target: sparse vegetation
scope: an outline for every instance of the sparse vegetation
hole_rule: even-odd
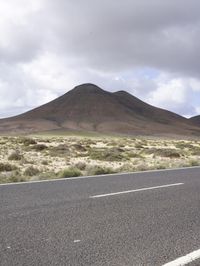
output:
[[[87,150],[83,145],[79,144],[74,144],[73,147],[78,151],[82,152],[86,152]]]
[[[55,157],[60,157],[70,155],[70,147],[69,149],[68,145],[64,144],[60,144],[56,146],[50,148],[49,153],[50,156]]]
[[[22,176],[20,176],[16,173],[17,174],[12,174],[9,178],[9,182],[14,182],[12,183],[19,182],[25,182],[26,180],[26,178]]]
[[[125,155],[123,154],[123,150],[119,148],[113,148],[109,149],[91,149],[89,153],[90,158],[95,160],[110,161],[120,161],[125,159]]]
[[[190,166],[199,166],[200,165],[200,161],[193,159],[194,160],[190,160],[189,163]]]
[[[42,151],[48,148],[46,145],[42,144],[37,144],[35,145],[31,148],[37,151]]]
[[[82,175],[81,171],[77,168],[75,167],[70,167],[68,168],[67,168],[63,170],[59,173],[59,177],[62,178],[77,177]]]
[[[7,163],[1,163],[0,161],[0,172],[7,172],[12,171],[17,169],[18,168],[14,165]]]
[[[191,150],[192,155],[195,155],[200,156],[200,147],[198,146],[197,148],[196,146],[192,148],[194,149]]]
[[[16,150],[17,151],[13,151],[8,157],[8,160],[18,161],[22,159],[23,157],[22,153],[21,155],[20,152]]]
[[[76,165],[74,166],[80,170],[85,170],[86,167],[86,163],[84,162],[80,162],[82,161],[78,162],[75,164]]]
[[[176,158],[180,158],[181,156],[180,152],[179,152],[175,149],[168,149],[166,148],[162,149],[152,148],[148,150],[147,149],[146,153],[152,154],[155,156],[153,157],[158,156],[163,157]]]
[[[140,171],[154,169],[162,169],[175,167],[200,166],[200,141],[187,140],[157,139],[123,137],[95,136],[72,136],[63,134],[62,136],[46,136],[44,135],[27,137],[0,137],[0,183],[11,182],[18,182],[32,180],[73,177],[83,175],[95,175],[108,174],[118,172],[125,172]]]
[[[29,167],[25,169],[24,174],[26,176],[34,176],[40,173],[39,169],[35,168],[37,167],[30,166]]]
[[[26,146],[37,144],[36,140],[35,140],[31,138],[26,137],[23,137],[19,138],[18,142],[24,144]]]
[[[116,172],[112,169],[108,167],[99,166],[97,165],[92,165],[94,166],[89,166],[87,169],[87,175],[98,175],[111,174]]]
[[[41,163],[44,165],[48,165],[48,161],[47,160],[43,160]]]

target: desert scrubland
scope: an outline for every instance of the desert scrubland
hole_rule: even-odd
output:
[[[140,171],[157,169],[176,168],[181,167],[196,166],[200,165],[200,141],[196,140],[187,140],[165,139],[122,137],[98,136],[94,137],[82,136],[59,136],[38,135],[34,136],[0,136],[0,183],[18,182],[71,177],[81,176]]]

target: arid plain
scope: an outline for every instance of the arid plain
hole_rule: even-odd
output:
[[[0,183],[27,181],[72,177],[86,175],[95,175],[115,173],[141,171],[148,170],[196,166],[200,165],[200,140],[191,140],[187,139],[183,140],[159,138],[153,138],[104,136],[104,135],[91,136],[49,135],[34,135],[30,136],[0,136]]]

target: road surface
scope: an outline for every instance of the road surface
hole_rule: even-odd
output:
[[[200,265],[200,167],[184,169],[146,172],[130,174],[114,175],[69,179],[51,182],[42,182],[26,184],[6,185],[0,186],[0,265],[6,266],[19,265],[54,265],[80,266],[84,265],[99,266],[134,266],[146,265],[150,266],[175,265]],[[180,260],[184,260],[184,264],[180,264]],[[186,264],[193,259],[192,263]]]

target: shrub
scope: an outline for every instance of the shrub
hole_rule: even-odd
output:
[[[199,156],[200,154],[200,147],[194,147],[193,146],[192,153],[190,154]]]
[[[40,141],[46,143],[50,143],[50,141],[51,140],[47,139],[44,138]]]
[[[194,147],[192,144],[184,142],[179,142],[175,144],[176,148],[183,149],[188,148],[189,149],[193,149]]]
[[[190,166],[199,166],[200,164],[200,162],[197,160],[193,160],[195,159],[189,161],[189,163]]]
[[[180,158],[181,156],[181,154],[177,151],[174,149],[160,149],[152,148],[145,151],[145,153],[149,154],[153,154],[155,156],[165,157],[172,158]]]
[[[59,156],[69,155],[70,154],[70,150],[68,146],[64,144],[61,144],[55,147],[52,147],[50,148],[49,155],[54,157]]]
[[[7,172],[12,171],[17,169],[17,167],[8,163],[0,163],[0,172]]]
[[[21,176],[21,174],[19,170],[15,170],[15,171],[3,174],[0,175],[0,183],[20,182],[26,181],[25,177]]]
[[[19,141],[19,143],[21,143],[25,145],[26,146],[37,144],[37,143],[34,139],[26,137],[22,138],[20,138]]]
[[[43,160],[41,163],[44,165],[48,165],[48,161],[47,160]]]
[[[142,164],[140,164],[135,167],[135,171],[145,171],[150,169],[152,168],[145,163]]]
[[[82,174],[80,170],[78,168],[74,167],[70,167],[65,169],[61,171],[60,170],[59,177],[61,178],[76,177],[81,176]]]
[[[37,144],[35,145],[31,148],[37,151],[42,151],[46,149],[48,149],[48,147],[46,145],[42,144]]]
[[[145,158],[141,155],[143,154],[131,152],[127,152],[127,156],[130,158],[142,158],[140,159]]]
[[[32,166],[29,166],[29,167],[25,169],[24,174],[24,175],[28,176],[32,176],[36,175],[40,173],[39,169],[36,168]]]
[[[112,169],[107,167],[97,166],[99,165],[96,165],[88,167],[87,172],[88,175],[96,175],[111,174],[116,172]]]
[[[155,168],[159,170],[166,169],[168,168],[166,164],[161,164],[163,163],[155,165]]]
[[[122,165],[118,170],[118,172],[131,172],[135,171],[135,167],[131,164],[130,163],[126,163]]]
[[[14,151],[8,156],[8,160],[16,160],[14,161],[21,160],[23,158],[23,154],[22,156],[19,151]]]
[[[26,181],[25,177],[24,177],[17,175],[11,175],[8,180],[8,182],[22,182]]]
[[[124,159],[125,159],[125,157],[123,153],[122,155],[122,150],[118,148],[112,148],[110,149],[103,150],[99,149],[94,149],[89,152],[89,154],[90,158],[94,160],[111,161],[120,161]]]
[[[141,149],[145,147],[141,144],[139,143],[136,143],[135,146],[136,149]]]
[[[172,150],[168,149],[170,150],[164,150],[159,154],[164,157],[175,158],[180,158],[181,156],[179,152]]]
[[[86,163],[84,162],[80,162],[82,161],[78,162],[75,164],[76,165],[74,166],[80,170],[85,170],[86,167]]]
[[[82,152],[86,152],[87,150],[83,145],[79,144],[74,144],[73,147],[78,151]]]
[[[47,180],[54,179],[58,178],[58,176],[55,172],[51,171],[47,171],[47,172],[40,173],[40,174],[36,176],[31,178],[31,180]]]

